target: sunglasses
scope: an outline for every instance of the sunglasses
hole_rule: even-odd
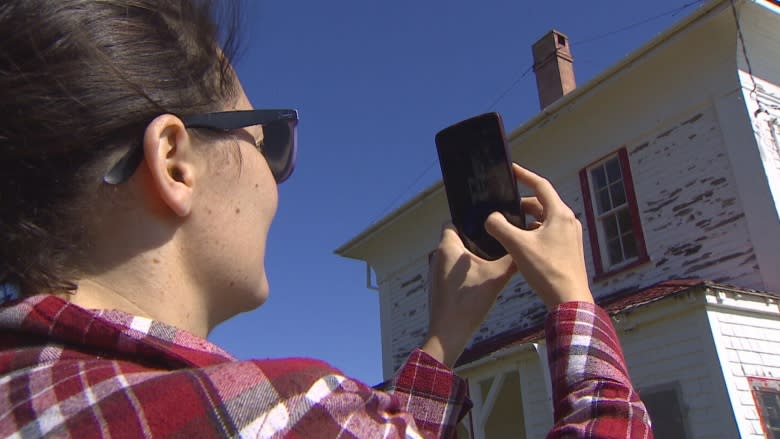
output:
[[[290,109],[275,109],[271,110],[254,110],[217,112],[180,117],[186,128],[199,128],[215,130],[225,132],[251,126],[262,125],[264,136],[263,141],[256,146],[264,156],[277,183],[282,183],[293,173],[297,152],[297,130],[298,114],[296,110]],[[113,185],[119,184],[129,179],[137,169],[143,159],[143,143],[137,143],[105,174],[103,181]]]

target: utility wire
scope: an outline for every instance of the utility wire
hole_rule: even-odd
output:
[[[582,45],[612,36],[619,33],[627,31],[669,15],[675,15],[684,10],[696,5],[702,4],[705,0],[697,0],[682,5],[676,8],[638,21],[614,30],[604,33],[585,38],[572,42],[572,46]]]
[[[669,15],[675,15],[682,11],[691,7],[702,3],[707,0],[696,0],[684,4],[676,8],[638,21],[611,31],[582,39],[572,43],[571,46],[587,44],[623,32],[627,31]],[[372,223],[376,223],[379,219],[388,213],[402,197],[404,197],[436,164],[438,160],[434,159],[415,178],[412,182],[408,185],[380,212]],[[533,69],[533,64],[532,64],[496,98],[488,108],[488,112],[496,107]],[[737,24],[743,52],[745,51],[745,47],[738,21],[737,19]],[[745,58],[747,62],[749,72],[752,78],[752,71],[745,52]],[[736,18],[736,11],[734,8],[734,0],[731,0],[732,7]],[[756,88],[755,80],[753,80],[754,92]]]
[[[378,216],[380,218],[386,214],[396,203],[414,187],[429,171],[435,167],[437,161],[435,159],[429,163],[421,173],[417,175],[415,179],[407,186],[382,210]],[[506,89],[498,96],[488,108],[487,112],[491,111],[499,102],[533,70],[533,64],[517,79]]]
[[[533,70],[533,64],[518,78],[500,95],[495,99],[493,103],[489,106],[487,111],[491,110],[516,86]]]
[[[750,92],[750,96],[755,102],[757,106],[757,109],[754,115],[755,117],[760,113],[765,111],[762,104],[758,98],[757,93],[757,83],[754,77],[749,57],[748,56],[743,34],[736,7],[735,0],[730,0],[731,9],[735,22],[741,50],[746,63],[748,74],[752,83],[752,88]]]
[[[380,218],[387,214],[398,201],[403,197],[436,165],[436,159],[434,159],[422,172],[391,201],[380,213],[377,217],[378,218],[372,222],[375,223]]]

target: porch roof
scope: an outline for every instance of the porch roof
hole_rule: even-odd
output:
[[[607,311],[609,315],[614,315],[647,305],[672,296],[681,294],[699,288],[711,288],[738,292],[748,294],[763,295],[778,298],[780,294],[762,292],[718,283],[698,278],[690,278],[688,279],[671,279],[638,289],[634,287],[622,290],[597,299],[597,304]],[[509,330],[480,341],[467,348],[456,363],[457,368],[511,347],[544,339],[544,320],[534,325],[523,328],[518,328]]]

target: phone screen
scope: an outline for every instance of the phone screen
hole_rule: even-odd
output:
[[[484,230],[484,222],[492,212],[498,211],[504,214],[510,222],[519,227],[525,228],[525,222],[506,144],[500,116],[496,113],[488,113],[464,121],[444,129],[436,135],[436,142],[443,179],[453,222],[467,248],[478,256],[485,259],[494,260],[506,254],[506,250]]]

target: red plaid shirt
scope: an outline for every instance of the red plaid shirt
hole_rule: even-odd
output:
[[[653,438],[649,416],[645,407],[632,386],[618,338],[610,319],[604,310],[595,305],[582,302],[571,302],[558,307],[548,315],[545,330],[549,365],[552,382],[555,424],[547,438],[577,437],[598,438]]]
[[[307,359],[239,361],[209,342],[161,323],[115,311],[87,311],[51,296],[37,296],[0,308],[0,437],[188,437],[372,437],[449,437],[466,408],[464,383],[449,370],[418,349],[413,352],[394,380],[388,393],[378,392],[346,377],[323,362]],[[550,436],[650,437],[648,415],[630,386],[615,332],[604,312],[586,304],[566,304],[548,317],[548,340],[555,400],[556,426]]]
[[[239,361],[207,341],[167,325],[116,311],[88,311],[51,296],[37,296],[0,308],[0,437],[31,438],[45,436],[81,438],[98,437],[178,437],[201,438],[224,437],[353,438],[404,437],[409,438],[451,436],[464,408],[466,385],[454,373],[421,351],[414,351],[397,375],[389,392],[379,392],[348,378],[323,362],[309,359]]]

